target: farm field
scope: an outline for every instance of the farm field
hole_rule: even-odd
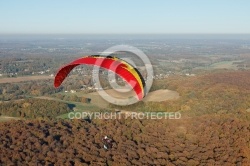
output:
[[[4,122],[12,120],[17,120],[21,118],[14,117],[4,116],[0,116],[0,122]]]
[[[161,90],[154,91],[149,93],[143,100],[145,102],[151,102],[149,101],[157,102],[169,100],[177,99],[180,97],[178,93],[179,92],[169,90],[167,89],[159,89]],[[99,92],[94,92],[86,94],[80,92],[75,93],[80,97],[86,97],[91,98],[91,103],[96,103],[94,104],[101,108],[105,108],[108,106],[108,102],[101,97],[98,93]],[[131,91],[124,93],[120,93],[113,89],[108,89],[110,90],[106,90],[106,93],[114,97],[121,99],[126,99],[130,97],[135,95],[133,91]]]
[[[145,102],[153,101],[154,102],[158,102],[162,101],[171,100],[178,99],[180,97],[178,92],[166,89],[159,89],[161,90],[157,90],[149,93],[143,100]]]
[[[17,77],[7,78],[2,78],[0,79],[0,83],[13,83],[27,81],[39,80],[54,79],[54,77],[48,76],[25,76],[21,77]]]

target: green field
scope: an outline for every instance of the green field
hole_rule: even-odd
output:
[[[220,62],[214,63],[210,65],[211,68],[216,69],[237,69],[237,65],[233,64],[235,62],[242,62],[240,61],[222,61]]]
[[[226,69],[237,70],[238,68],[236,64],[234,64],[232,63],[239,62],[243,62],[239,60],[237,61],[222,61],[211,64],[206,66],[201,66],[193,68],[196,69],[209,70],[220,69]]]
[[[41,97],[35,97],[41,99],[53,100],[63,102],[68,104],[69,106],[69,107],[73,108],[74,111],[79,112],[89,112],[93,111],[98,110],[101,108],[96,105],[92,103],[88,103],[74,102],[70,101],[62,100],[56,98],[43,96]],[[68,113],[60,115],[56,118],[62,118],[64,119],[68,117]]]
[[[88,94],[81,92],[76,92],[75,94],[79,97],[84,97],[89,98],[91,99],[91,103],[96,106],[100,108],[107,108],[109,104],[107,101],[102,98],[99,94],[94,92],[95,93],[88,93]]]

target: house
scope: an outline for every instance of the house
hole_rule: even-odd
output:
[[[191,74],[188,73],[184,75],[188,76],[195,76],[195,74]]]
[[[71,93],[76,93],[76,91],[74,90],[70,90]]]

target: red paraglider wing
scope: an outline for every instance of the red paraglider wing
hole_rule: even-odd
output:
[[[93,56],[85,56],[87,57],[80,58],[66,65],[59,70],[55,77],[54,84],[55,87],[59,87],[71,71],[71,70],[77,66],[82,64],[89,65],[95,65],[114,72],[125,80],[133,89],[136,93],[139,100],[140,100],[145,96],[144,92],[145,82],[143,78],[136,68],[135,68],[123,60],[119,59],[115,57],[111,57]]]

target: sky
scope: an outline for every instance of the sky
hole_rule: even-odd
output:
[[[250,0],[170,0],[125,0],[121,1],[115,0],[6,0],[0,2],[0,34],[201,34],[250,34]]]

